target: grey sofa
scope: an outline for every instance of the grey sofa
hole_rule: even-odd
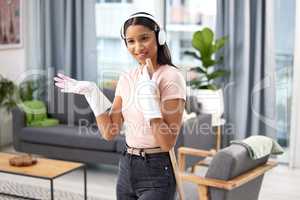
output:
[[[60,123],[58,126],[42,128],[38,128],[26,127],[25,122],[25,113],[17,107],[12,110],[13,114],[13,144],[16,151],[38,154],[51,158],[89,163],[109,164],[116,165],[125,147],[125,140],[122,134],[112,141],[107,141],[102,138],[95,121],[95,118],[83,95],[69,94],[60,93],[56,88],[51,88],[48,93],[47,108],[49,117],[53,117],[59,119]],[[193,139],[204,145],[204,149],[212,148],[210,144],[206,144],[204,139],[208,137],[200,133],[198,139],[195,138],[197,130],[192,131],[194,136],[190,136],[191,134],[185,133],[186,125],[183,125],[176,147],[183,146],[186,140]],[[205,123],[210,125],[211,120],[209,115],[200,115],[199,112],[197,117],[188,121],[187,126]],[[114,91],[104,88],[103,92],[112,102],[114,98]],[[192,108],[188,108],[189,112],[199,109],[197,106]],[[195,160],[190,161],[195,163]],[[189,102],[187,105],[191,105]]]
[[[26,127],[25,122],[25,113],[17,107],[12,110],[13,118],[13,145],[16,151],[42,155],[51,158],[66,160],[77,161],[88,163],[99,163],[116,165],[117,164],[125,143],[122,135],[118,136],[114,141],[107,141],[102,138],[96,124],[95,118],[84,96],[73,94],[66,94],[59,92],[56,88],[52,88],[48,94],[47,107],[49,117],[53,117],[60,120],[59,126],[40,128]],[[114,97],[114,91],[107,89],[103,89],[104,94],[113,102]]]

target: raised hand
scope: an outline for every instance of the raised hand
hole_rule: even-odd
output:
[[[56,81],[55,85],[60,88],[61,88],[61,92],[69,93],[84,94],[82,95],[89,93],[94,86],[93,86],[95,83],[87,81],[78,81],[60,73],[59,74],[58,72],[57,77],[54,77],[54,81]]]
[[[138,106],[141,110],[143,112],[144,118],[148,121],[149,121],[154,118],[162,118],[162,113],[161,115],[160,107],[158,91],[158,87],[155,80],[152,77],[154,70],[152,63],[150,59],[146,59],[146,63],[142,68],[140,76],[138,82],[137,93],[137,98]]]
[[[79,81],[71,78],[65,75],[59,73],[58,72],[57,77],[54,77],[55,85],[62,90],[61,91],[61,92],[70,93],[72,93],[84,95],[91,108],[93,112],[96,117],[104,112],[109,108],[111,107],[112,103],[105,96],[100,90],[96,83],[87,81]]]

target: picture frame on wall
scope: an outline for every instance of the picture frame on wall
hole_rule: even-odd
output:
[[[0,50],[16,48],[21,48],[23,45],[22,14],[22,0],[0,0]]]

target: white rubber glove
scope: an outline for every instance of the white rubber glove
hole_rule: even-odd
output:
[[[146,65],[144,65],[138,80],[137,85],[137,99],[139,107],[143,113],[144,117],[149,123],[151,119],[158,118],[162,118],[162,115],[160,110],[160,106],[158,92],[158,87],[155,80],[150,78],[149,72],[148,69],[153,69],[153,67],[150,59],[146,59]]]
[[[58,73],[56,78],[54,76],[55,84],[57,87],[61,88],[61,92],[68,93],[72,93],[84,95],[91,108],[93,112],[96,117],[103,113],[109,108],[110,108],[112,104],[106,96],[101,92],[99,88],[94,82],[84,81],[78,81],[62,74]]]

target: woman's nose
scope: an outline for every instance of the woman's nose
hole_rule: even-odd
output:
[[[139,42],[136,42],[135,48],[135,52],[139,52],[143,50],[144,48],[144,47],[143,43]]]

